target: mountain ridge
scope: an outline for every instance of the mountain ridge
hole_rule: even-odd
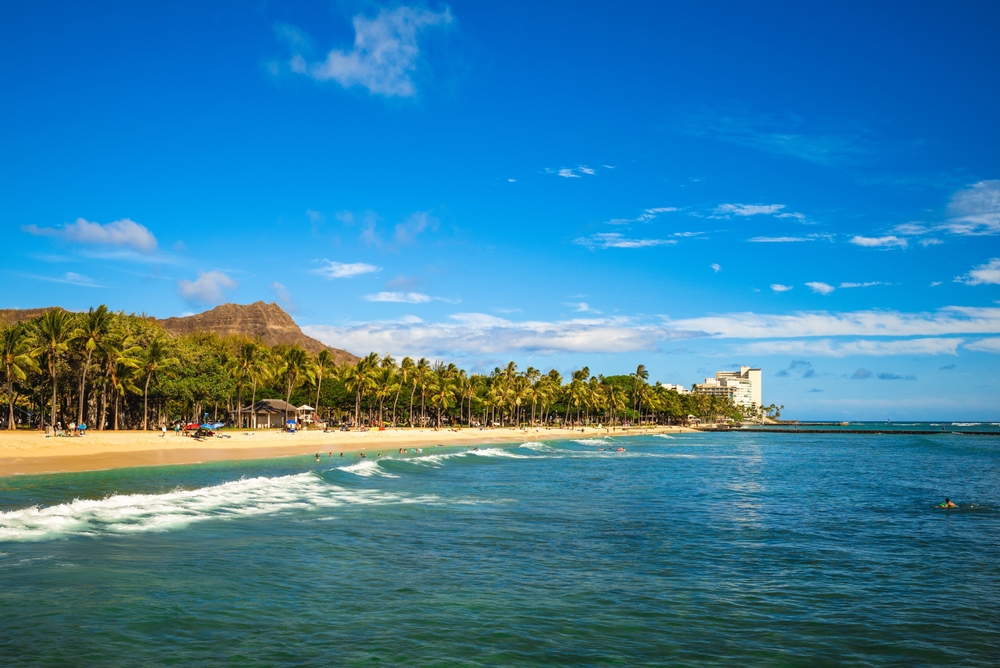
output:
[[[260,340],[269,346],[280,344],[287,345],[299,345],[314,356],[324,349],[332,354],[337,364],[356,362],[359,358],[350,352],[329,346],[305,334],[286,311],[275,303],[257,302],[245,305],[226,303],[199,314],[161,319],[152,317],[171,337],[202,332],[213,332],[220,335],[239,335]],[[35,318],[50,310],[62,307],[52,306],[32,309],[0,309],[0,323],[17,323]]]

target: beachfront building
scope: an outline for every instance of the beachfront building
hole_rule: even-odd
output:
[[[671,384],[667,383],[662,386],[668,390],[674,391],[678,394],[682,395],[686,394],[690,394],[690,390],[688,390],[685,386],[678,384]]]
[[[715,378],[706,378],[705,382],[694,386],[694,393],[728,397],[737,407],[756,409],[762,405],[761,368],[756,369],[741,365],[740,371],[717,371]]]
[[[263,399],[258,401],[251,406],[247,406],[242,409],[243,424],[239,428],[259,428],[284,427],[287,413],[287,420],[297,420],[299,416],[299,408],[280,399]],[[232,411],[235,422],[237,411]]]
[[[305,423],[312,423],[316,421],[316,409],[307,405],[298,407],[298,411],[300,422]]]

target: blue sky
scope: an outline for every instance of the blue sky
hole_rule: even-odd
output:
[[[513,357],[520,365],[611,374],[646,363],[654,380],[687,385],[742,363],[764,368],[764,402],[782,403],[791,418],[1000,420],[1000,46],[1000,10],[992,3],[838,3],[823,8],[801,3],[381,3],[300,2],[7,3],[0,7],[0,121],[0,228],[4,241],[2,307],[107,305],[163,317],[201,311],[223,302],[278,301],[312,336],[362,355],[370,350],[448,359],[480,372]]]

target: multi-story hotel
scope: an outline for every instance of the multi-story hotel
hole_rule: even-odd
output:
[[[695,393],[723,396],[730,398],[738,407],[755,408],[762,406],[761,369],[756,369],[741,365],[740,371],[717,371],[715,378],[706,378],[704,383],[695,385],[694,389]]]

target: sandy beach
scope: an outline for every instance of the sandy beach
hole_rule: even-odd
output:
[[[448,430],[420,429],[391,429],[383,431],[341,432],[304,431],[292,434],[277,430],[223,431],[223,436],[200,440],[169,433],[163,438],[159,432],[125,431],[90,432],[85,437],[48,437],[37,431],[0,431],[0,476],[96,470],[141,466],[172,465],[204,462],[294,456],[319,452],[390,452],[406,447],[449,446],[522,442],[526,440],[542,440],[653,433],[676,433],[694,431],[683,427],[657,427],[645,429],[581,429],[533,428],[526,430],[509,428]]]

